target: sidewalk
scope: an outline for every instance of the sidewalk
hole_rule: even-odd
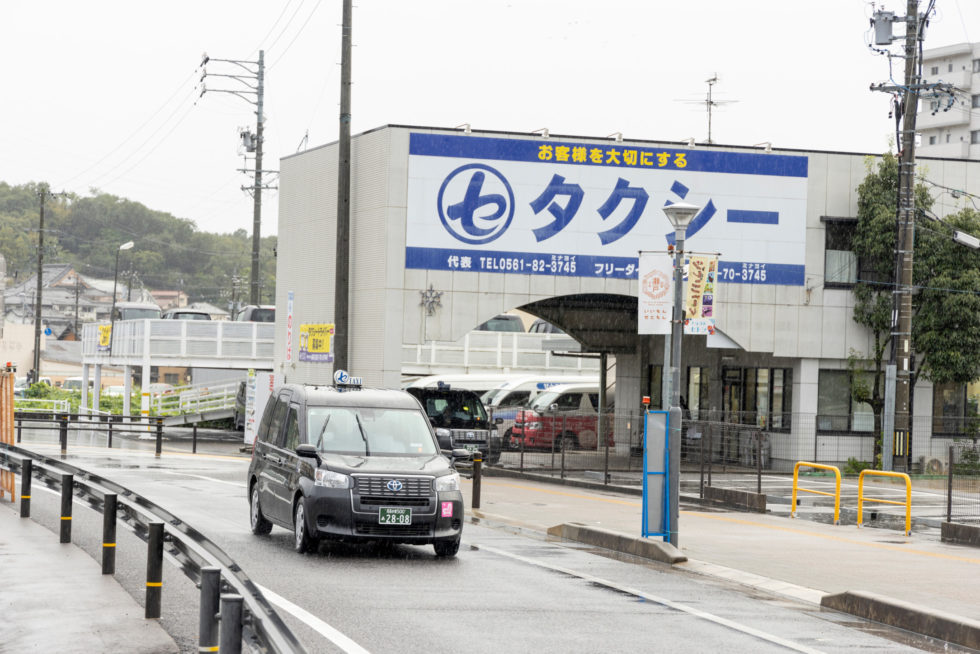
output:
[[[31,520],[19,518],[18,505],[0,501],[0,568],[3,572],[0,587],[0,614],[2,618],[0,652],[132,652],[140,654],[167,654],[179,652],[177,645],[156,620],[144,620],[144,609],[110,576],[102,576],[100,565],[74,544],[59,544],[58,536]]]
[[[826,595],[862,590],[913,605],[914,611],[933,620],[935,612],[980,632],[980,602],[977,598],[980,575],[980,550],[940,542],[937,530],[915,531],[908,538],[899,530],[829,524],[768,514],[741,513],[687,504],[682,496],[678,535],[679,550],[689,559],[674,568],[719,577],[816,604]],[[515,526],[539,532],[564,523],[575,523],[640,538],[642,526],[642,497],[600,488],[591,489],[517,478],[486,476],[482,478],[481,509],[471,510],[472,480],[463,480],[463,493],[471,519]],[[904,623],[905,628],[918,631],[913,623]]]

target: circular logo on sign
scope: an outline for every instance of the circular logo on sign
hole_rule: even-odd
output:
[[[652,299],[657,300],[665,298],[670,289],[670,281],[667,275],[663,271],[657,270],[653,270],[644,277],[641,284],[644,295]]]
[[[334,376],[335,383],[340,384],[346,384],[349,378],[349,374],[344,370],[340,369],[340,370],[335,371]]]
[[[496,170],[484,164],[466,164],[456,169],[444,180],[438,195],[438,210],[441,223],[453,237],[467,244],[484,244],[499,238],[509,226],[514,216],[515,206],[514,194],[505,177]]]

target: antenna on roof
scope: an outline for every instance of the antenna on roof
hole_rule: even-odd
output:
[[[708,86],[705,99],[701,100],[682,100],[682,102],[693,104],[702,104],[706,107],[707,117],[708,134],[706,143],[709,145],[713,144],[712,135],[712,111],[713,107],[738,102],[737,100],[715,100],[713,97],[713,86],[721,80],[716,73],[713,73],[712,77],[704,81]]]

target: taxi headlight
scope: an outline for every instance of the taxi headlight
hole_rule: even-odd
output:
[[[435,481],[435,487],[436,491],[458,491],[460,488],[460,477],[458,473],[451,473],[451,474],[436,478]]]
[[[352,487],[352,479],[348,475],[321,468],[315,470],[315,486],[320,486],[330,488],[348,489]]]

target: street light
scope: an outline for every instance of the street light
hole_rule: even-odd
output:
[[[675,203],[663,208],[675,231],[674,290],[673,316],[671,334],[671,401],[669,413],[670,432],[668,453],[669,457],[669,504],[668,527],[669,542],[676,547],[678,546],[679,488],[679,477],[682,417],[680,398],[681,347],[683,328],[683,282],[684,242],[688,225],[701,208],[687,203]]]
[[[134,246],[134,241],[128,241],[118,247],[115,258],[114,279],[112,302],[110,313],[109,355],[112,356],[112,347],[113,339],[116,297],[119,261],[119,252],[130,249]]]

